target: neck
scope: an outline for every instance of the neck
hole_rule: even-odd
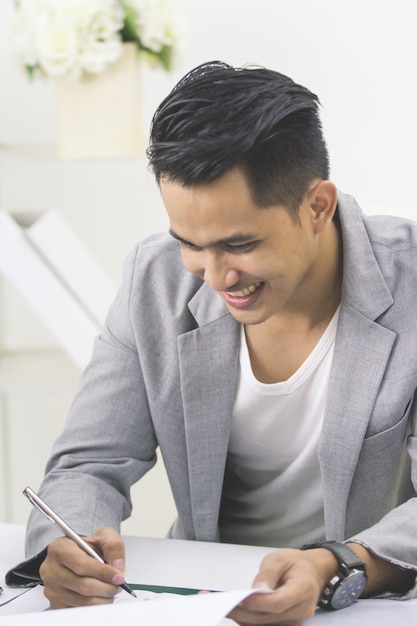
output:
[[[306,310],[310,312],[312,323],[316,319],[319,323],[324,319],[330,320],[340,303],[342,286],[343,270],[343,259],[342,242],[340,228],[337,222],[333,221],[329,229],[325,234],[325,239],[321,254],[315,271],[316,280],[312,282],[314,292],[310,292],[310,302],[306,301]]]
[[[306,331],[316,328],[326,327],[340,304],[343,272],[342,243],[339,225],[333,221],[328,229],[322,235],[318,257],[311,274],[306,282],[305,288],[294,303],[292,302],[276,315],[267,320],[265,324],[270,325],[270,331]]]

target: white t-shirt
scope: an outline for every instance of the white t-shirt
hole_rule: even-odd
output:
[[[322,483],[317,454],[317,448],[322,426],[337,326],[338,314],[337,310],[329,325],[311,353],[298,370],[286,381],[273,384],[260,383],[253,375],[243,326],[239,362],[240,366],[233,415],[220,518],[220,539],[224,542],[281,547],[300,547],[307,542],[324,540],[324,525]]]

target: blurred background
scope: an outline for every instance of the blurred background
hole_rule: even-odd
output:
[[[417,6],[414,0],[306,0],[209,0],[175,0],[175,5],[184,17],[188,29],[178,61],[171,71],[141,66],[137,78],[140,87],[141,127],[145,140],[154,109],[184,73],[204,61],[219,59],[234,65],[258,64],[280,71],[317,93],[321,101],[323,126],[331,157],[331,178],[341,190],[354,195],[366,213],[385,213],[417,218],[415,197],[417,126],[416,106],[417,96]],[[12,55],[10,41],[14,5],[12,0],[2,0],[0,7],[0,211],[15,213],[56,211],[108,280],[112,291],[120,282],[123,260],[136,241],[153,232],[167,229],[167,222],[156,185],[149,174],[143,148],[136,157],[64,158],[57,153],[57,90],[53,79],[29,80]],[[0,272],[0,521],[26,522],[28,506],[20,491],[28,484],[38,488],[51,443],[61,429],[83,365],[75,361],[6,274]],[[125,533],[163,537],[175,513],[161,461],[133,492],[135,506],[133,517],[122,526]]]

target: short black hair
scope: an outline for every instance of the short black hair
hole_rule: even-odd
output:
[[[297,215],[299,206],[313,179],[327,180],[329,176],[329,160],[318,111],[319,103],[317,96],[291,79],[275,71],[260,67],[235,68],[221,61],[212,61],[198,66],[182,78],[156,110],[151,124],[150,143],[147,153],[150,167],[159,183],[161,176],[189,187],[212,182],[236,167],[241,168],[247,178],[253,199],[258,206],[283,205]]]

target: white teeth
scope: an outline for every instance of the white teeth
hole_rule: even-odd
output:
[[[251,285],[239,291],[233,292],[229,291],[227,292],[230,296],[235,297],[245,297],[253,293],[254,293],[261,283],[258,283]]]

